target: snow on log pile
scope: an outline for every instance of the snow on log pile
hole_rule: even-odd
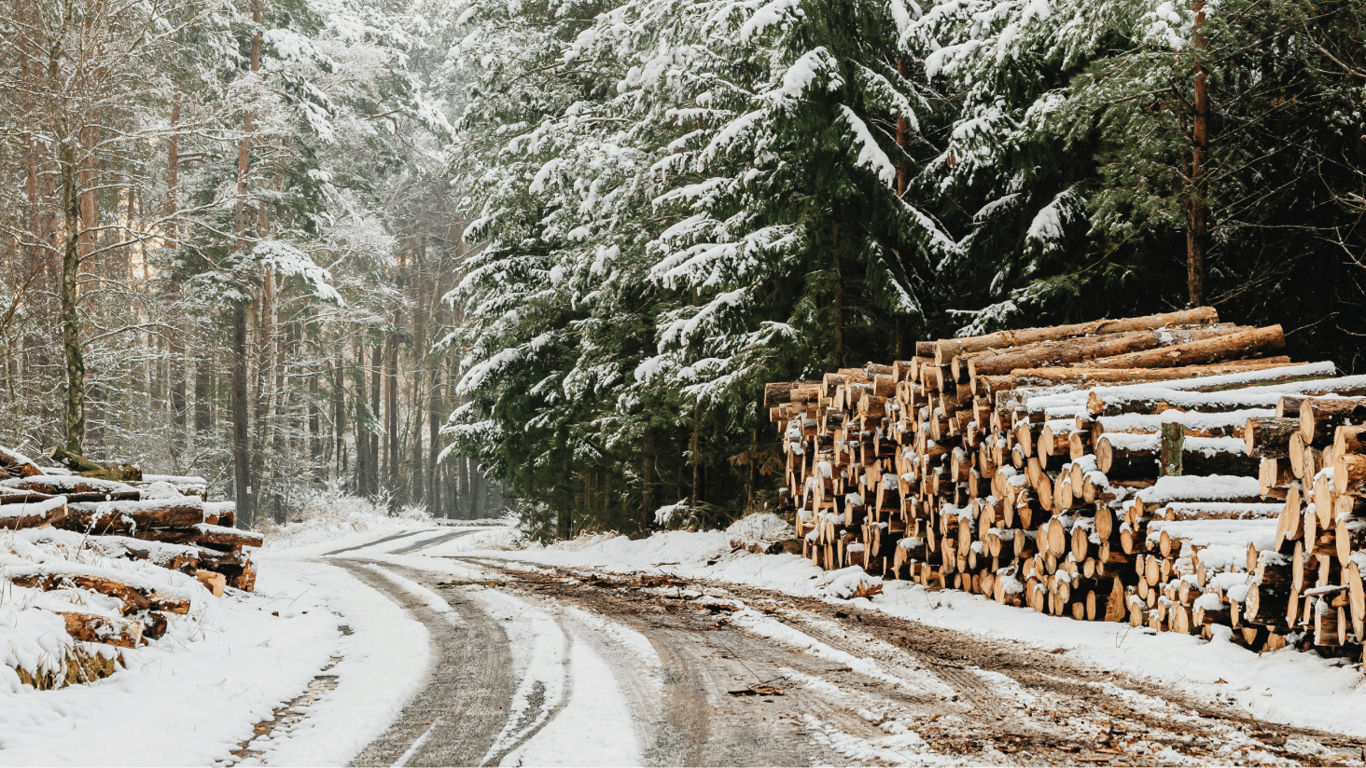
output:
[[[804,555],[827,570],[860,565],[870,573],[982,594],[998,602],[1080,620],[1115,621],[1209,638],[1222,633],[1254,649],[1292,644],[1360,655],[1366,621],[1366,398],[1366,377],[1338,377],[1333,363],[1296,363],[1276,354],[1285,345],[1281,327],[1250,328],[1221,324],[1212,307],[1165,314],[918,343],[915,359],[827,373],[820,381],[771,383],[763,402],[783,437],[788,475],[780,506],[795,513]]]
[[[131,483],[86,476],[61,467],[43,467],[13,451],[0,448],[0,622],[6,626],[9,641],[0,651],[0,664],[14,669],[21,682],[45,689],[109,676],[119,662],[118,647],[133,648],[161,637],[174,617],[190,614],[195,602],[209,596],[222,596],[228,587],[252,592],[257,577],[248,549],[262,545],[261,534],[234,529],[234,504],[205,501],[206,482],[199,478],[153,476]]]

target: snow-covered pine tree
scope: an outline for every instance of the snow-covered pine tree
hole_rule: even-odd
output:
[[[975,210],[963,255],[951,268],[953,304],[975,308],[944,329],[971,333],[1011,325],[1155,311],[1182,305],[1188,299],[1187,244],[1193,210],[1204,218],[1205,298],[1241,321],[1316,327],[1323,311],[1311,291],[1332,291],[1340,301],[1356,305],[1360,277],[1326,252],[1361,243],[1360,227],[1340,205],[1353,176],[1348,158],[1360,155],[1361,109],[1353,100],[1353,61],[1360,62],[1360,9],[1348,3],[1312,4],[1295,0],[1209,4],[1113,0],[1021,0],[1003,3],[956,0],[935,5],[910,28],[906,45],[922,54],[934,82],[959,104],[951,139],[928,181]],[[1203,122],[1208,144],[1198,144],[1196,79],[1204,70],[1210,103]],[[1198,179],[1191,164],[1198,147],[1203,155]]]
[[[475,29],[460,52],[475,79],[466,120],[478,165],[466,177],[479,209],[470,236],[483,242],[454,298],[464,303],[468,326],[449,340],[465,354],[461,390],[472,400],[453,417],[457,450],[475,452],[531,504],[575,508],[613,520],[685,496],[695,512],[707,499],[744,504],[752,498],[758,463],[755,400],[763,379],[809,374],[835,363],[887,357],[911,340],[922,313],[916,293],[933,281],[934,266],[956,247],[933,218],[898,192],[898,166],[910,173],[936,152],[920,126],[933,123],[929,94],[898,70],[897,36],[919,10],[901,5],[731,2],[688,5],[652,1],[624,3],[589,16],[587,6],[476,4],[465,13]],[[614,508],[623,489],[633,503]]]

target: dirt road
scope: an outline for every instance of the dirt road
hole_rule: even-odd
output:
[[[555,761],[575,764],[732,765],[878,764],[1127,765],[1212,764],[1361,765],[1366,744],[1342,737],[1260,722],[1213,702],[1193,701],[1150,682],[1098,671],[1058,654],[973,637],[884,615],[756,590],[658,577],[612,577],[468,558],[451,558],[471,575],[459,578],[391,564],[330,558],[406,607],[431,632],[434,667],[428,683],[387,732],[356,757],[356,765],[534,764]]]

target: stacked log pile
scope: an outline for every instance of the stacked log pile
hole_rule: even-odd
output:
[[[138,571],[98,566],[99,560],[137,560],[184,573],[219,597],[229,587],[252,592],[256,575],[249,550],[262,544],[261,534],[234,529],[234,504],[206,501],[206,484],[201,478],[145,478],[133,467],[106,468],[95,464],[78,474],[71,465],[86,461],[80,457],[62,459],[68,468],[44,468],[14,451],[0,448],[0,530],[21,531],[23,543],[15,553],[47,545],[65,552],[91,553],[77,559],[6,557],[0,576],[15,586],[45,591],[75,589],[114,599],[119,607],[115,615],[62,611],[67,631],[74,640],[130,648],[165,633],[168,614],[184,614],[190,610],[190,597],[161,580],[137,576]],[[136,477],[137,485],[105,478],[111,476]]]
[[[783,438],[788,470],[782,505],[795,512],[804,555],[825,569],[859,566],[874,574],[982,594],[998,602],[1083,620],[1108,620],[1209,637],[1221,632],[1253,647],[1276,647],[1302,639],[1311,622],[1357,644],[1366,620],[1366,453],[1363,449],[1366,377],[1338,377],[1333,363],[1294,363],[1277,353],[1285,346],[1282,329],[1221,325],[1213,308],[919,343],[914,359],[836,371],[818,381],[770,383],[764,401]]]

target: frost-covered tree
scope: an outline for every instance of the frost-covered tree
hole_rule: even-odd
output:
[[[1360,59],[1361,10],[1350,3],[1242,2],[1176,4],[1144,0],[980,2],[957,0],[936,5],[909,29],[908,46],[921,52],[934,82],[960,100],[952,137],[931,181],[975,210],[962,258],[952,263],[953,304],[976,308],[950,325],[971,332],[1024,323],[1152,311],[1184,304],[1198,294],[1239,320],[1313,328],[1324,315],[1308,291],[1340,289],[1339,298],[1352,305],[1360,285],[1332,249],[1360,247],[1361,231],[1340,203],[1354,176],[1349,169],[1359,152],[1361,105],[1348,61]],[[1328,349],[1305,337],[1302,348]]]
[[[533,502],[584,509],[615,526],[622,515],[686,496],[693,511],[711,503],[749,504],[756,479],[757,395],[765,378],[792,378],[851,361],[897,354],[924,320],[918,293],[934,281],[934,267],[957,246],[907,188],[906,181],[935,150],[921,125],[933,125],[932,95],[915,82],[895,38],[919,10],[894,3],[727,2],[687,5],[650,1],[611,6],[474,4],[464,16],[474,30],[461,51],[475,81],[465,123],[476,164],[466,177],[477,211],[468,235],[482,244],[454,298],[465,306],[468,326],[450,341],[461,348],[467,370],[460,389],[472,399],[454,418],[458,449],[477,453]],[[615,497],[625,493],[640,501],[618,508]]]

